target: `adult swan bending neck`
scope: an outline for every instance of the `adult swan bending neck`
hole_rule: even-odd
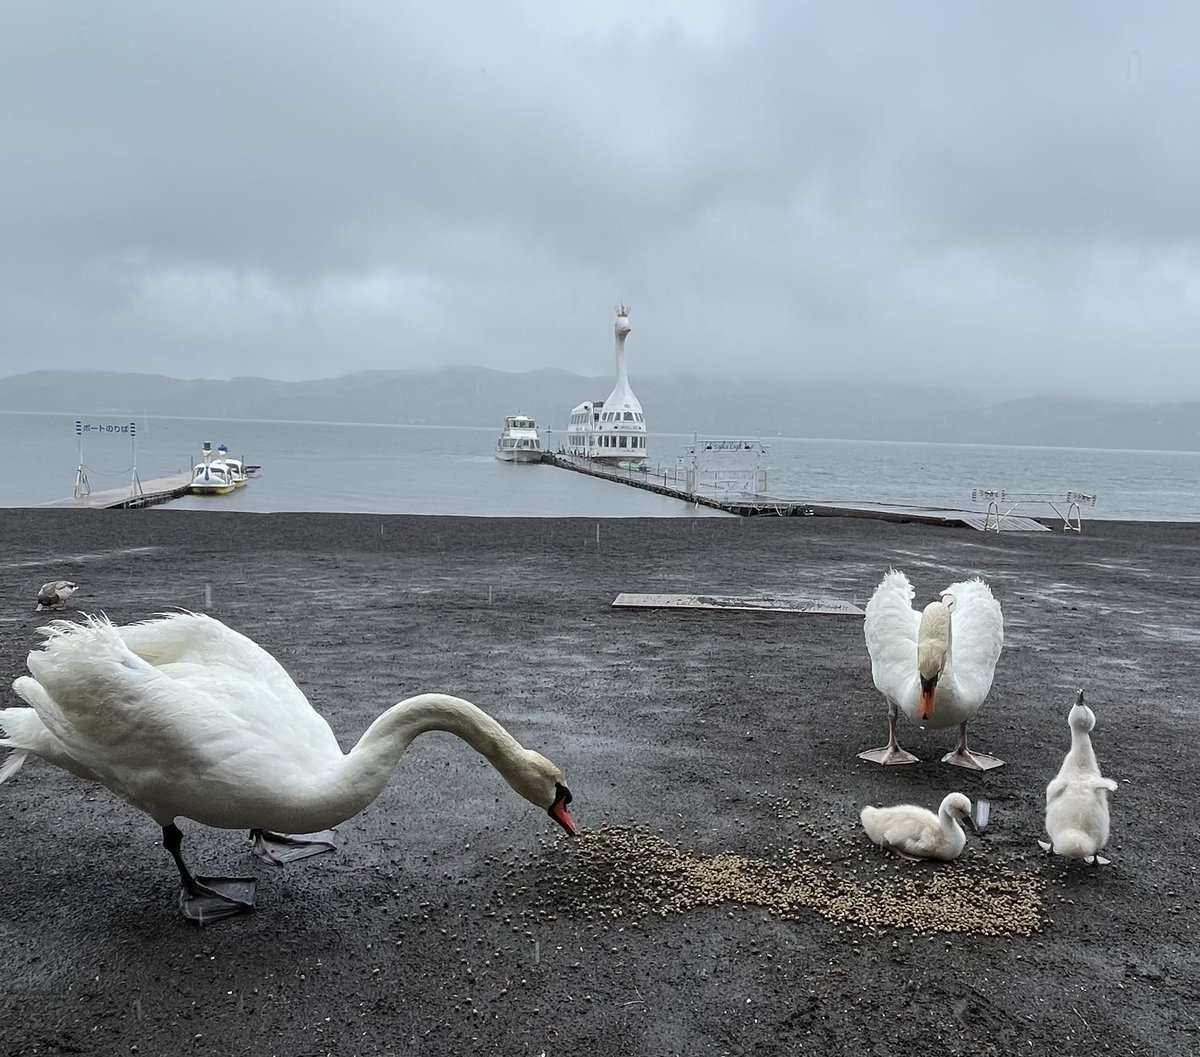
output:
[[[158,823],[181,876],[180,906],[186,917],[204,924],[254,907],[254,878],[211,878],[194,875],[183,861],[176,819],[183,817],[208,826],[251,830],[262,850],[284,849],[281,859],[298,857],[285,849],[306,842],[282,834],[310,834],[351,818],[375,800],[413,739],[428,731],[445,730],[464,740],[488,760],[518,794],[544,810],[570,833],[576,832],[563,771],[539,753],[525,748],[497,721],[466,700],[442,694],[421,694],[383,711],[349,752],[343,752],[330,728],[275,659],[253,641],[211,617],[181,612],[118,628],[104,617],[88,617],[81,625],[59,620],[40,630],[48,642],[28,655],[29,676],[18,677],[12,687],[29,707],[0,709],[0,746],[14,750],[0,770],[0,783],[18,771],[30,753],[85,779],[98,782]],[[333,847],[318,841],[315,851]]]
[[[886,574],[866,606],[864,630],[875,685],[888,702],[888,745],[859,753],[860,758],[883,764],[917,763],[917,758],[900,747],[895,733],[898,709],[920,725],[937,729],[958,726],[960,733],[957,748],[942,758],[945,762],[981,771],[1002,765],[1001,759],[968,750],[966,725],[982,707],[990,690],[1003,643],[1003,620],[1000,606],[987,584],[978,578],[952,584],[920,612],[913,609],[914,590],[903,573],[892,569]]]

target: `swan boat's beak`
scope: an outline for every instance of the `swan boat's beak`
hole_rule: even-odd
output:
[[[548,814],[556,821],[571,835],[577,835],[577,827],[567,807],[572,802],[572,795],[567,787],[561,783],[556,783],[556,796],[554,801],[548,809]]]

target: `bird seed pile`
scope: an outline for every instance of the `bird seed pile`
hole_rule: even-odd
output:
[[[762,908],[785,919],[813,911],[832,922],[871,928],[907,928],[919,933],[970,933],[991,936],[1028,935],[1040,929],[1044,920],[1041,880],[1000,867],[965,864],[904,863],[884,866],[870,849],[833,861],[818,852],[792,849],[769,859],[733,854],[702,855],[685,851],[645,828],[620,826],[586,833],[568,845],[560,845],[541,863],[546,875],[536,883],[565,911],[620,918],[678,914],[700,907],[728,905]],[[863,872],[888,876],[862,877]]]

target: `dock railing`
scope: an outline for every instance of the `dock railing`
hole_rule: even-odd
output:
[[[767,472],[765,468],[706,468],[681,460],[674,465],[651,464],[647,463],[622,465],[561,452],[552,453],[556,459],[596,474],[619,480],[650,483],[690,496],[712,494],[762,495],[767,491]]]
[[[974,488],[972,492],[972,501],[978,503],[987,500],[988,505],[985,517],[984,530],[1000,531],[1001,521],[1023,504],[1040,504],[1049,507],[1063,523],[1063,531],[1081,532],[1081,506],[1095,507],[1097,495],[1078,491],[1056,492],[1018,492],[1001,489]]]

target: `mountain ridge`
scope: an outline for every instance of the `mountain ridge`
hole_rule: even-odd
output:
[[[998,400],[971,389],[823,379],[725,379],[699,375],[667,376],[645,375],[633,381],[651,432],[721,436],[784,436],[850,440],[907,441],[1200,451],[1200,401],[1156,403],[1047,394]],[[339,421],[390,424],[500,427],[504,415],[522,412],[537,418],[554,448],[554,434],[564,432],[571,408],[584,400],[603,400],[612,388],[612,377],[586,377],[553,367],[516,373],[475,366],[416,370],[369,370],[322,379],[290,382],[256,376],[227,379],[182,379],[160,374],[41,370],[0,379],[0,411],[311,421]]]

